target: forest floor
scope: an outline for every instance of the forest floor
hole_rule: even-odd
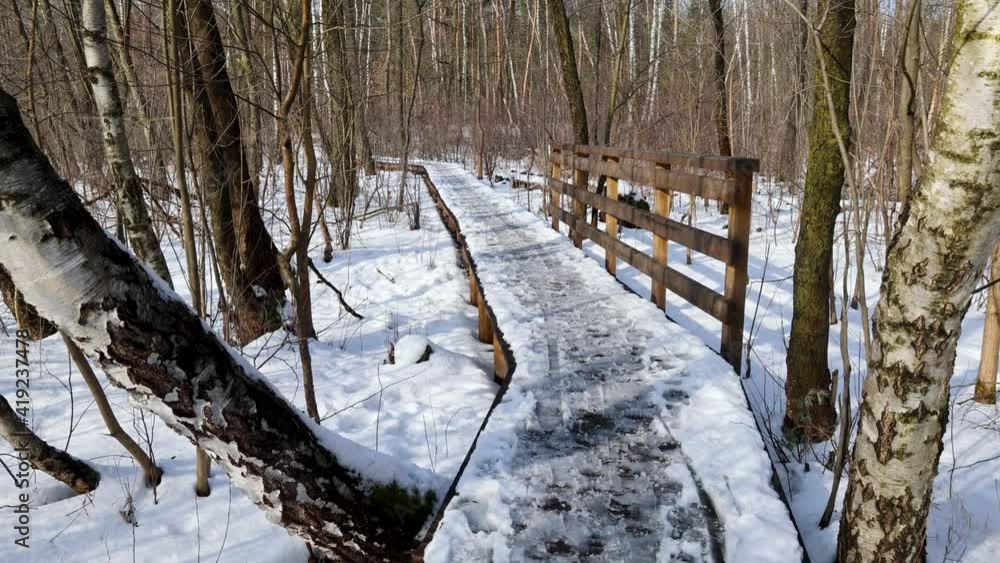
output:
[[[745,332],[743,385],[758,419],[766,430],[769,448],[813,563],[833,562],[846,479],[842,481],[832,524],[824,530],[817,527],[832,487],[832,473],[826,466],[834,448],[829,443],[807,446],[793,444],[783,437],[785,362],[792,310],[793,270],[797,203],[787,187],[758,178],[755,182]],[[985,292],[979,294],[964,320],[951,387],[951,407],[933,495],[927,542],[930,562],[985,563],[995,561],[1000,546],[1000,412],[996,406],[974,404],[972,397],[978,367],[985,311]],[[511,188],[513,179],[537,183],[543,180],[524,163],[513,162],[497,167],[494,188],[541,216],[542,192]],[[667,315],[718,351],[721,324],[695,307],[668,293]],[[867,372],[860,310],[848,309],[848,347],[852,369],[850,386],[852,418],[856,427],[862,380]],[[709,287],[721,292],[724,280],[723,264],[694,252],[692,264],[686,264],[686,248],[670,242],[667,259],[671,266]],[[865,265],[865,300],[872,313],[878,300],[886,242],[873,217],[868,235]],[[699,228],[725,236],[727,219],[718,213],[714,203],[708,209],[699,200],[693,223]],[[619,260],[618,279],[646,299],[650,291],[649,277]],[[834,265],[838,315],[844,267],[842,222],[838,221]],[[621,240],[642,251],[652,253],[651,233],[642,230],[622,229]],[[830,326],[829,364],[831,370],[843,371],[840,347],[840,325]],[[684,194],[676,194],[670,217],[686,221],[689,204]],[[583,251],[603,265],[604,249],[586,240]],[[849,291],[856,285],[852,242],[852,265],[848,273]],[[635,189],[635,194],[652,203],[650,189]],[[622,182],[620,193],[633,191]]]
[[[333,291],[319,282],[313,288],[314,321],[319,338],[311,344],[318,405],[324,427],[361,445],[435,472],[447,486],[458,470],[498,390],[493,378],[491,347],[478,342],[476,309],[467,303],[468,281],[458,264],[452,241],[421,183],[414,181],[411,193],[420,194],[421,229],[412,231],[407,213],[381,213],[355,223],[351,250],[336,252],[332,263],[323,264],[320,234],[314,235],[311,254],[322,275],[343,291],[347,302],[365,318],[361,321],[343,312]],[[210,497],[198,498],[194,493],[194,447],[155,418],[131,406],[124,391],[108,386],[107,392],[123,427],[145,447],[149,443],[166,475],[155,491],[144,486],[141,471],[107,432],[82,379],[70,363],[61,339],[57,335],[31,347],[31,427],[50,443],[92,463],[101,473],[102,483],[93,495],[73,496],[67,487],[36,470],[30,490],[32,502],[29,550],[13,545],[15,517],[11,509],[19,492],[5,473],[0,481],[0,561],[49,563],[62,562],[227,562],[284,563],[308,560],[305,544],[265,517],[219,468],[213,468]],[[242,352],[293,403],[305,411],[297,348],[283,330],[250,343]],[[7,334],[0,334],[0,391],[12,401],[14,390],[14,324],[9,312],[0,305]],[[398,187],[398,175],[382,173],[364,184],[364,201],[372,211],[383,208]],[[184,256],[180,241],[171,234],[163,246],[180,295],[187,301],[189,293],[183,272]],[[272,232],[281,232],[281,210],[269,216]],[[11,465],[11,447],[0,440],[0,459]],[[434,351],[427,362],[415,363],[429,342]],[[269,209],[282,209],[278,200],[267,203]],[[392,349],[396,365],[385,363]]]

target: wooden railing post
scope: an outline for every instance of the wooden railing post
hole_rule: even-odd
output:
[[[751,225],[751,209],[753,172],[739,171],[733,174],[736,184],[736,202],[730,205],[729,214],[728,236],[736,248],[731,261],[727,264],[724,295],[727,301],[728,317],[723,324],[720,350],[723,357],[739,373],[742,354],[746,291],[748,280],[748,256]]]
[[[605,213],[606,233],[614,239],[618,239],[619,233],[619,219],[606,211]],[[618,179],[610,176],[606,178],[606,194],[607,198],[613,201],[618,201]],[[611,250],[606,249],[605,253],[606,271],[612,275],[616,275],[617,257]],[[615,163],[619,162],[618,157],[608,157],[607,160]]]
[[[578,224],[585,221],[586,204],[578,198],[572,198],[573,203],[572,210],[576,223]],[[574,166],[574,184],[578,187],[584,190],[588,190],[588,182],[589,176],[587,172]],[[583,239],[582,229],[577,228],[572,229],[574,243],[577,248],[581,248]],[[581,152],[574,152],[575,156],[585,158],[589,155]]]
[[[552,208],[557,207],[561,207],[561,193],[557,190],[553,188],[549,192],[550,205],[547,209],[551,216],[551,225],[554,230],[559,231],[559,219],[558,214],[553,212]],[[553,179],[557,180],[561,180],[561,167],[560,162],[554,159],[561,158],[562,154],[559,149],[553,149],[552,153],[554,156],[552,163],[552,167],[551,174]]]
[[[670,192],[659,189],[654,189],[654,213],[664,217],[669,217],[672,201],[672,196]],[[665,281],[654,278],[651,283],[651,300],[662,310],[666,310],[666,286]],[[668,261],[668,239],[653,235],[653,259],[665,265]],[[669,170],[671,165],[658,163],[655,168]]]
[[[478,334],[480,342],[489,344],[493,342],[494,335],[491,320],[485,302],[482,298],[482,295],[477,293],[478,317]]]

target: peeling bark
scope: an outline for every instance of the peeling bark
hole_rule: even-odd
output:
[[[55,327],[45,319],[39,316],[36,309],[25,301],[23,295],[17,290],[7,270],[0,264],[0,293],[6,306],[14,316],[19,329],[27,330],[29,338],[34,341],[43,339],[55,333]]]
[[[1000,15],[993,0],[967,0],[959,4],[952,45],[955,56],[944,95],[934,138],[922,175],[904,207],[899,230],[890,246],[873,328],[874,348],[869,361],[869,374],[864,383],[860,421],[839,537],[839,562],[850,563],[921,561],[933,483],[938,466],[949,407],[949,383],[954,367],[961,322],[971,302],[972,291],[1000,233],[1000,192],[996,188],[1000,172]]]
[[[327,556],[346,561],[402,561],[435,502],[432,479],[383,455],[367,453],[381,475],[377,482],[346,465],[364,451],[312,424],[282,398],[255,370],[222,342],[179,297],[167,288],[103,231],[68,185],[60,179],[32,140],[13,98],[0,89],[0,246],[0,262],[43,317],[50,319],[142,407],[159,416],[172,429],[205,450],[270,518],[307,541]],[[355,452],[350,458],[341,457],[332,449]],[[396,484],[405,474],[408,490]]]

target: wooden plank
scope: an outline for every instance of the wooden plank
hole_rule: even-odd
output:
[[[605,215],[606,231],[609,236],[618,240],[619,232],[619,223],[618,218],[604,209]],[[607,177],[606,184],[606,201],[621,204],[618,200],[618,179],[614,177]],[[612,250],[606,250],[605,255],[605,270],[613,276],[616,275],[617,262],[617,258]],[[591,206],[601,209],[596,203],[601,199],[599,194],[595,194]],[[618,161],[617,157],[611,157],[608,159],[615,163]],[[624,205],[629,208],[634,209],[630,206]]]
[[[481,294],[477,294],[478,310],[478,334],[480,342],[485,343],[492,343],[494,338],[494,333],[489,313],[484,299],[483,299]]]
[[[560,162],[554,158],[552,160],[552,170],[551,175],[553,179],[561,182],[561,167]],[[562,195],[553,190],[550,194],[550,204],[554,204],[561,207],[561,196]],[[553,215],[551,218],[551,225],[554,230],[559,231],[559,218]],[[559,154],[557,151],[554,156]]]
[[[549,185],[552,190],[579,198],[587,205],[595,207],[607,214],[607,220],[624,221],[663,237],[710,257],[728,263],[733,255],[733,243],[724,237],[692,227],[678,221],[656,215],[623,202],[587,192],[581,192],[571,184],[550,179]]]
[[[584,235],[607,250],[612,250],[618,257],[650,277],[663,280],[675,294],[722,322],[728,322],[731,309],[725,297],[674,269],[657,263],[652,258],[631,246],[611,237],[602,231],[595,229],[585,222],[581,222],[577,227],[582,230]],[[559,216],[562,221],[569,223],[576,221],[572,214],[561,208],[553,208],[549,211]]]
[[[729,214],[729,237],[737,245],[733,260],[728,264],[726,269],[724,294],[729,305],[728,316],[730,320],[723,324],[720,350],[724,358],[740,373],[740,363],[742,354],[746,291],[748,280],[747,266],[751,223],[751,205],[752,175],[740,174],[736,176],[737,182],[744,185],[743,193],[747,194],[743,201],[730,205]]]
[[[655,190],[654,195],[654,202],[653,211],[658,217],[668,218],[670,213],[672,198],[670,192]],[[652,242],[653,259],[666,267],[668,260],[668,238],[654,234]],[[661,310],[666,310],[666,287],[665,280],[655,278],[651,279],[651,299]],[[670,165],[656,164],[656,168],[668,169]]]
[[[587,145],[565,145],[565,150],[595,156],[615,157],[621,159],[630,159],[667,164],[676,167],[687,167],[726,172],[749,174],[759,171],[760,167],[759,160],[750,158],[707,155],[668,151],[649,151]]]
[[[589,175],[585,169],[574,168],[574,185],[584,191],[588,191]],[[585,220],[586,205],[578,198],[572,198],[572,208],[574,216],[581,220]],[[572,236],[574,243],[577,248],[582,248],[583,237],[578,229],[572,231]]]
[[[504,353],[501,341],[495,334],[493,339],[494,371],[494,378],[499,382],[503,382],[508,378],[509,370],[507,359]]]
[[[474,306],[478,306],[478,289],[476,279],[473,271],[471,267],[468,267],[468,275],[470,288],[470,292],[469,303]]]
[[[562,165],[628,181],[632,183],[652,186],[658,190],[675,191],[732,204],[740,198],[735,182],[731,179],[683,173],[653,166],[619,162],[605,161],[593,156],[587,158],[563,154],[551,156]]]

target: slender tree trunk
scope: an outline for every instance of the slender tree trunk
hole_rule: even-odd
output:
[[[901,70],[898,115],[899,127],[897,145],[897,191],[900,204],[905,205],[912,184],[917,114],[916,94],[920,64],[922,36],[921,31],[921,0],[909,0],[910,4],[905,30],[905,39],[900,59]]]
[[[78,493],[88,493],[96,489],[100,481],[100,474],[86,463],[61,450],[50,445],[39,437],[28,427],[4,397],[0,395],[0,436],[9,443],[14,450],[13,456],[17,458],[19,467],[11,469],[16,473],[29,473],[29,466],[37,468],[65,484]],[[25,477],[24,485],[27,486],[27,477]]]
[[[327,433],[301,416],[254,369],[212,333],[181,299],[167,290],[113,240],[87,212],[79,198],[53,170],[47,158],[39,152],[21,118],[15,99],[0,89],[0,161],[0,198],[5,202],[0,217],[0,261],[42,316],[49,318],[141,406],[158,415],[169,427],[201,446],[272,520],[306,540],[328,557],[354,562],[401,561],[434,505],[434,478]],[[376,482],[359,472],[374,463],[383,477]],[[351,467],[358,454],[369,459]]]
[[[295,155],[292,143],[292,134],[289,114],[300,90],[307,89],[311,76],[309,57],[310,28],[312,24],[312,10],[310,0],[303,1],[292,9],[293,15],[302,18],[295,28],[297,39],[289,45],[294,49],[290,56],[293,62],[289,86],[278,112],[278,127],[281,149],[285,197],[288,214],[290,235],[287,244],[278,257],[280,268],[286,284],[293,293],[295,312],[295,330],[303,376],[303,386],[308,415],[319,424],[320,420],[315,396],[309,340],[316,334],[312,324],[308,261],[308,243],[311,230],[311,214],[315,189],[315,157],[311,140],[305,144],[307,149],[306,160],[309,166],[306,176],[306,189],[303,218],[299,218],[295,189]],[[303,134],[311,135],[310,107],[307,102],[303,107]],[[296,258],[296,271],[292,271],[292,257]]]
[[[787,174],[788,178],[794,181],[798,181],[800,174],[800,124],[802,120],[804,102],[805,98],[804,93],[807,85],[809,25],[796,14],[795,19],[799,33],[798,49],[796,59],[797,80],[794,84],[790,106],[787,110],[781,156],[782,161],[781,174]],[[809,0],[799,0],[798,9],[802,15],[808,14]]]
[[[101,384],[87,359],[74,341],[63,334],[62,337],[70,357],[78,369],[93,397],[103,421],[108,430],[110,436],[116,440],[133,458],[143,470],[145,481],[148,486],[155,487],[160,483],[163,470],[155,464],[148,453],[141,448],[121,426],[117,419]]]
[[[551,21],[555,32],[561,67],[562,81],[565,95],[569,105],[574,142],[581,145],[589,144],[589,136],[588,121],[583,90],[579,76],[576,61],[576,56],[569,22],[563,0],[548,0]]]
[[[1000,354],[1000,282],[990,287],[989,292],[984,323],[980,362],[975,392],[975,400],[980,403],[987,404],[995,404],[997,395],[996,384],[998,365],[998,354]],[[1000,279],[1000,242],[994,248],[989,278],[990,282]]]
[[[177,46],[177,9],[175,0],[165,0],[165,28],[169,30],[166,47],[167,52],[169,93],[172,121],[172,136],[174,151],[174,168],[177,187],[180,194],[180,203],[182,218],[183,241],[186,259],[189,287],[192,298],[192,307],[201,319],[206,317],[206,309],[202,297],[202,282],[195,239],[191,197],[187,182],[184,148],[184,108],[179,69],[179,52]],[[210,476],[210,459],[202,449],[196,447],[196,476],[195,491],[198,496],[204,497],[210,495],[211,489],[208,480]]]
[[[102,140],[107,161],[119,193],[117,201],[129,238],[139,258],[148,264],[172,288],[172,280],[145,204],[142,185],[134,167],[126,134],[121,96],[112,70],[110,55],[107,44],[107,30],[105,10],[103,0],[83,0],[81,19],[83,31],[84,51],[88,67],[89,80],[98,109],[103,136]]]
[[[822,0],[817,12],[825,17],[819,32],[824,51],[818,54],[824,62],[816,69],[814,115],[810,131],[809,158],[805,189],[800,215],[800,229],[795,251],[793,313],[787,359],[786,410],[785,428],[812,440],[829,438],[834,429],[836,413],[829,400],[831,384],[827,353],[829,342],[830,296],[832,289],[829,274],[832,263],[833,236],[845,175],[844,161],[840,152],[832,121],[836,119],[839,128],[850,148],[849,101],[855,19],[854,0]],[[836,114],[831,116],[824,81],[828,82]],[[826,79],[821,75],[823,66],[828,74]]]
[[[715,106],[715,121],[719,150],[721,156],[732,156],[732,150],[729,129],[729,99],[727,87],[727,64],[725,50],[725,30],[724,16],[720,0],[709,0],[709,6],[712,13],[715,36],[715,45],[714,60],[716,91]]]
[[[954,56],[932,145],[921,177],[902,212],[901,225],[889,249],[878,305],[874,316],[873,347],[864,384],[860,419],[839,537],[839,562],[848,563],[922,560],[927,532],[927,521],[949,408],[949,383],[953,372],[962,321],[971,302],[972,292],[1000,234],[1000,191],[995,189],[995,179],[1000,172],[1000,150],[995,141],[1000,121],[1000,89],[994,69],[1000,68],[1000,15],[993,0],[968,0],[958,5],[957,27],[951,40]]]

